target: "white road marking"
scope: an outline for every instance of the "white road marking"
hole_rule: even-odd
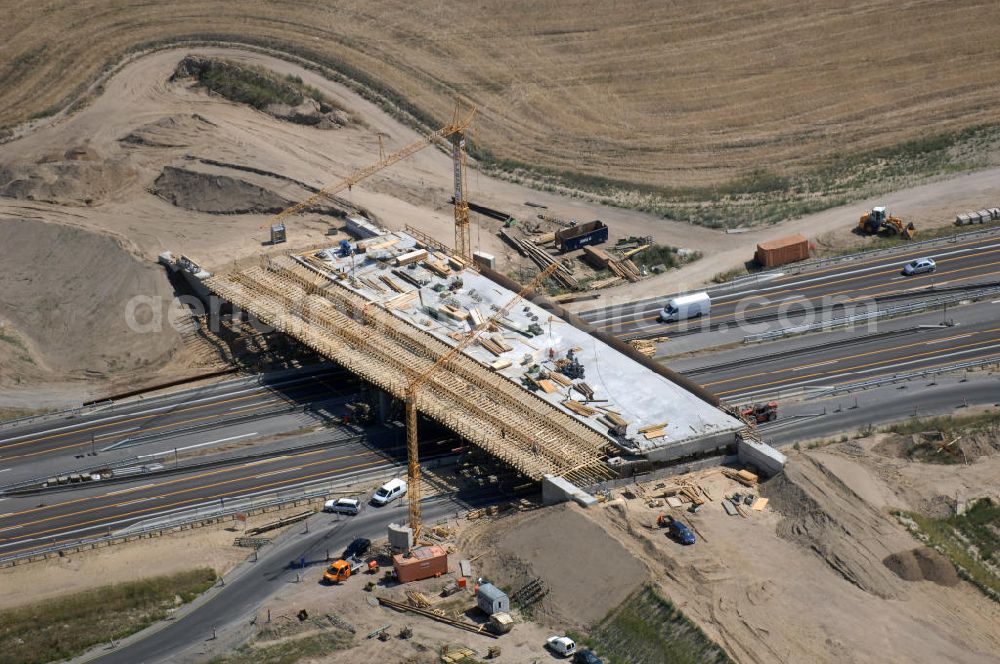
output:
[[[927,341],[924,345],[932,345],[951,341],[968,337],[973,336],[972,333],[965,334],[936,340]]]
[[[263,478],[271,476],[295,471],[300,470],[303,466],[298,466],[290,468],[277,470],[261,474],[255,475],[254,478],[255,479]]]
[[[839,361],[839,359],[831,359],[823,362],[806,365],[800,367],[796,367],[793,371],[799,371],[827,365],[833,364]]]
[[[21,525],[15,525],[13,526],[6,527],[4,528],[0,528],[0,532],[3,532],[18,529],[22,527]]]
[[[8,468],[0,470],[0,473],[5,472],[7,472],[13,469],[11,468]]]
[[[103,438],[110,437],[124,433],[140,429],[140,426],[136,426],[114,432],[107,433],[94,436],[94,440],[98,440]]]
[[[262,396],[268,393],[267,387],[254,386],[245,389],[182,402],[140,411],[136,411],[92,420],[87,420],[57,428],[43,430],[0,440],[0,444],[14,441],[25,438],[47,436],[60,432],[86,426],[90,426],[118,419],[124,419],[133,418],[148,414],[185,407],[204,402],[223,401],[236,395],[253,392],[261,392]]]
[[[126,502],[122,503],[117,503],[116,506],[127,506],[139,503],[146,502],[160,498],[160,496],[151,496],[149,497],[141,498]]]
[[[106,497],[111,496],[137,491],[143,489],[149,488],[155,486],[155,484],[149,484],[143,485],[136,487],[130,487],[105,494]]]
[[[199,444],[176,448],[173,450],[176,452],[207,446],[215,444],[249,437],[258,435],[258,432],[252,432],[250,433],[216,440]]]

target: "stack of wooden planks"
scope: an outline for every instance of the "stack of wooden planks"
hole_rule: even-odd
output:
[[[590,282],[588,286],[591,290],[595,290],[616,285],[622,281],[622,278],[618,276],[613,276],[608,278],[597,280]]]
[[[665,337],[657,337],[649,339],[636,339],[629,342],[637,351],[649,357],[653,357],[655,355],[657,346],[660,343],[666,342],[670,338],[663,336]]]
[[[597,413],[597,409],[586,405],[581,402],[571,399],[566,399],[561,403],[569,410],[577,414],[585,417],[589,417]]]
[[[753,487],[757,485],[758,481],[758,476],[750,471],[746,470],[735,471],[724,467],[721,472],[725,476],[738,482],[748,487]]]
[[[631,282],[635,282],[641,280],[641,274],[638,268],[632,261],[627,259],[619,261],[614,259],[609,259],[607,265],[610,270],[618,277],[626,279]]]
[[[483,335],[476,340],[481,346],[493,354],[498,357],[504,353],[513,350],[513,346],[507,343],[505,339],[499,334]]]
[[[665,429],[669,422],[655,424],[646,426],[639,429],[638,433],[643,434],[647,440],[652,440],[664,437],[666,434]]]
[[[539,248],[533,243],[513,235],[505,229],[500,229],[501,236],[524,256],[532,260],[539,268],[544,269],[555,263],[559,263],[559,268],[551,277],[564,287],[575,290],[580,288],[579,282],[564,263],[559,262],[545,251]]]

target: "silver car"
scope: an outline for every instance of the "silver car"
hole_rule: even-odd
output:
[[[935,271],[936,267],[935,261],[930,258],[920,258],[907,263],[904,267],[902,273],[907,276],[910,276],[923,273],[927,273]]]
[[[360,508],[360,501],[352,498],[338,498],[338,499],[326,501],[324,505],[324,511],[328,512],[352,515],[358,515]]]

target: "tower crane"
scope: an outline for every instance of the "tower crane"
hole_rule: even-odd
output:
[[[540,272],[529,284],[525,286],[479,328],[447,352],[439,357],[432,366],[412,380],[405,391],[405,420],[407,443],[408,470],[409,519],[415,542],[422,528],[421,515],[420,471],[418,450],[416,398],[419,389],[437,372],[478,338],[491,324],[508,315],[512,308],[528,293],[535,289],[559,268],[559,263],[553,263]]]
[[[452,152],[455,165],[456,198],[455,207],[456,229],[456,251],[462,259],[469,260],[470,256],[468,227],[469,223],[468,203],[465,199],[465,131],[471,124],[477,109],[473,107],[463,116],[461,106],[457,103],[451,122],[434,132],[414,142],[395,152],[385,155],[379,135],[380,157],[378,161],[356,170],[346,177],[321,189],[307,198],[277,213],[261,228],[279,223],[288,217],[296,214],[311,206],[323,198],[332,198],[336,194],[346,189],[350,190],[354,185],[368,177],[418,152],[438,139],[447,138],[452,139]],[[459,219],[464,220],[461,233],[462,245],[458,244],[460,234],[459,227]]]

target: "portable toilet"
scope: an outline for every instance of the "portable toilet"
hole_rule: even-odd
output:
[[[478,587],[477,596],[477,606],[488,615],[501,612],[506,613],[510,612],[510,604],[508,596],[502,591],[491,583],[486,583]]]

